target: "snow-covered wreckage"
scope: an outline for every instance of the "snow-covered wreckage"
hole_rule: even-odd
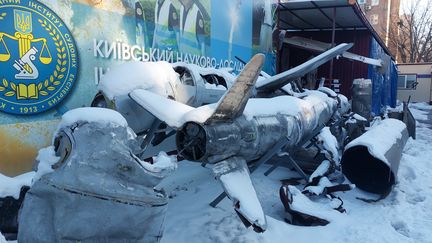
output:
[[[333,196],[333,192],[350,190],[355,187],[386,196],[394,184],[401,153],[407,139],[405,123],[392,119],[374,122],[374,127],[364,133],[365,119],[351,112],[347,98],[324,87],[314,90],[304,90],[298,81],[300,77],[350,48],[351,44],[341,44],[302,64],[273,77],[260,76],[264,57],[259,54],[253,57],[237,78],[225,70],[211,70],[199,68],[189,64],[147,63],[129,63],[108,73],[99,85],[100,92],[93,101],[93,108],[79,108],[68,112],[63,116],[51,146],[40,151],[38,169],[19,213],[18,241],[27,242],[92,241],[110,241],[158,242],[162,236],[164,219],[168,201],[165,191],[156,188],[160,181],[175,170],[177,157],[210,165],[215,176],[220,182],[225,193],[211,204],[216,205],[225,195],[231,200],[235,211],[245,226],[251,226],[257,232],[264,232],[268,227],[265,213],[256,194],[250,175],[256,168],[274,157],[287,155],[287,162],[307,181],[302,191],[290,185],[281,185],[280,196],[289,223],[300,225],[325,225],[334,219],[332,215],[345,212],[341,198]],[[291,155],[299,150],[305,150],[315,146],[323,156],[308,176]],[[325,199],[310,205],[308,197],[320,197]],[[162,151],[176,150],[177,156],[170,156]],[[383,186],[383,191],[367,190]],[[157,154],[148,153],[150,145]],[[380,130],[388,132],[387,136],[381,136]],[[351,180],[346,181],[342,172]]]
[[[126,120],[117,112],[102,108],[79,108],[68,112],[64,115],[57,132],[54,142],[59,157],[52,166],[54,172],[43,175],[35,182],[27,193],[19,215],[20,222],[18,236],[19,242],[29,242],[98,241],[122,242],[126,241],[141,242],[157,242],[162,235],[162,229],[167,203],[167,197],[165,193],[155,190],[154,187],[167,175],[176,168],[176,164],[169,158],[158,158],[157,163],[151,164],[142,161],[133,154],[139,150],[139,145],[135,139],[135,135],[127,125]],[[40,163],[48,163],[42,157]]]

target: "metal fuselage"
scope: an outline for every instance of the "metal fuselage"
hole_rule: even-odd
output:
[[[260,157],[280,140],[286,137],[289,141],[287,145],[290,147],[299,144],[311,135],[316,134],[324,125],[328,123],[336,112],[338,107],[338,101],[319,91],[308,91],[311,93],[302,99],[291,96],[282,96],[265,99],[250,99],[246,108],[245,113],[250,115],[243,115],[230,121],[221,123],[201,124],[193,122],[186,123],[177,134],[177,148],[186,159],[205,162],[214,163],[233,156],[238,156],[242,157],[247,161],[251,161]],[[254,107],[260,106],[259,105],[267,107],[278,107],[272,112],[258,111],[254,111]]]

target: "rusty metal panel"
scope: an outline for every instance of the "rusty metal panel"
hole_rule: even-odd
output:
[[[356,62],[341,58],[338,60],[334,60],[333,67],[333,79],[339,79],[341,84],[341,93],[351,99],[351,88],[353,80],[357,78],[368,78],[368,65],[360,62]],[[372,36],[368,31],[364,30],[348,31],[336,31],[335,43],[354,43],[354,45],[349,51],[356,54],[364,56],[369,56],[370,42]],[[310,52],[297,48],[292,48],[287,45],[284,45],[281,58],[281,71],[289,69],[289,68],[300,64],[308,60],[313,55],[318,55],[315,53]],[[331,43],[331,31],[306,31],[304,32],[290,32],[288,37],[299,36],[325,42]],[[328,63],[318,68],[317,77],[318,79],[323,77],[328,79],[330,76],[330,64]],[[328,81],[327,85],[331,84],[329,79]]]
[[[6,124],[0,124],[0,172],[8,176],[15,176],[28,171],[32,170],[32,164],[36,157],[38,150],[42,147],[48,146],[50,144],[53,132],[57,128],[58,120],[54,120],[50,121],[46,121],[26,123]]]

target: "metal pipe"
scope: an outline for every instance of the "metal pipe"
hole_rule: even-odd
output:
[[[403,149],[409,136],[406,125],[401,121],[394,119],[385,119],[380,124],[375,126],[361,136],[349,143],[345,148],[341,161],[343,174],[353,183],[359,188],[368,192],[385,195],[389,192],[395,183],[398,170]]]
[[[180,154],[185,158],[190,160],[214,163],[223,160],[232,156],[239,156],[249,161],[259,158],[275,145],[279,141],[284,138],[288,138],[287,147],[293,147],[300,143],[306,138],[315,133],[334,116],[337,110],[338,103],[336,99],[329,97],[321,91],[308,91],[311,93],[302,99],[290,96],[283,96],[257,101],[260,102],[269,102],[268,106],[276,104],[283,104],[281,110],[277,112],[268,112],[272,114],[255,114],[251,117],[241,116],[229,122],[225,122],[205,124],[200,124],[193,122],[189,122],[184,125],[177,134],[177,147]],[[253,107],[255,100],[251,98],[246,108],[245,113],[254,113],[247,107]],[[276,102],[272,99],[278,99]]]

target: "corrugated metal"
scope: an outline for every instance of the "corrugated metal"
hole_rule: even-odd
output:
[[[356,62],[343,58],[339,60],[335,60],[333,67],[333,79],[339,79],[341,84],[341,93],[345,95],[349,98],[351,97],[351,91],[352,81],[357,78],[368,78],[368,65],[360,62]],[[349,50],[350,52],[364,56],[369,56],[370,44],[372,36],[368,30],[358,30],[356,31],[336,31],[335,40],[336,44],[345,42],[346,43],[354,43],[354,47]],[[313,55],[317,53],[313,53],[297,48],[290,47],[285,44],[281,56],[281,71],[289,69],[291,67],[298,65],[307,60]],[[287,37],[298,36],[329,43],[331,43],[331,31],[311,31],[309,32],[289,32]],[[326,79],[330,78],[330,64],[328,63],[319,68],[318,71],[317,78],[325,77]]]

